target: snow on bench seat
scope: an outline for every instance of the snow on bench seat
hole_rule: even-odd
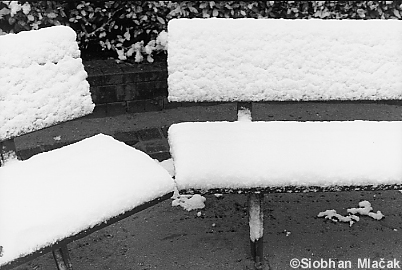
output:
[[[94,107],[89,89],[89,85],[86,80],[87,75],[81,60],[75,32],[67,26],[55,26],[38,30],[26,31],[16,34],[7,34],[0,37],[0,141],[82,116],[91,113]]]
[[[169,100],[182,102],[217,101],[273,101],[296,100],[361,100],[402,99],[402,55],[400,51],[402,40],[402,20],[316,20],[252,19],[214,19],[176,19],[169,21],[168,71]]]
[[[402,184],[402,122],[349,121],[345,122],[254,122],[241,121],[237,122],[194,122],[174,124],[169,128],[169,141],[175,168],[175,180],[179,190],[194,189],[206,190],[213,189],[242,189],[287,186],[313,186],[398,184]]]
[[[14,259],[89,228],[142,204],[172,192],[174,187],[173,179],[165,169],[144,153],[115,140],[111,137],[100,134],[71,145],[55,150],[37,155],[25,161],[18,161],[10,162],[0,169],[0,244],[3,248],[3,255],[0,259],[0,266]]]

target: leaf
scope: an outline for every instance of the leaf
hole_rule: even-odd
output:
[[[243,10],[241,10],[240,13],[244,16],[246,16],[246,12]]]
[[[400,19],[401,18],[401,14],[400,13],[398,10],[394,9],[394,15]]]
[[[125,40],[130,40],[130,38],[131,36],[129,31],[126,31],[124,35]]]
[[[155,62],[154,61],[154,60],[151,55],[148,55],[147,57],[147,61],[151,63]]]
[[[216,9],[214,9],[212,15],[213,17],[217,17],[219,15],[219,11]]]
[[[47,17],[53,19],[57,17],[57,14],[53,13],[55,12],[51,12],[47,14]]]
[[[358,12],[359,17],[364,18],[365,18],[365,11],[362,9],[357,9],[357,14]]]
[[[10,14],[10,10],[6,8],[4,8],[0,10],[0,18],[1,20],[3,16],[6,15]]]
[[[162,18],[158,16],[156,17],[158,21],[158,22],[164,25],[165,25],[165,20]]]
[[[12,25],[17,21],[12,17],[9,17],[8,20],[9,24]]]
[[[198,13],[198,10],[195,8],[191,6],[187,8],[189,9],[189,10],[194,13]]]

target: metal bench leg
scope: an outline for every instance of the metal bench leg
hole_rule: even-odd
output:
[[[250,230],[250,234],[251,254],[255,263],[255,269],[263,269],[264,262],[263,249],[263,209],[264,193],[250,193],[248,200],[249,224]]]
[[[73,270],[72,264],[71,261],[67,247],[67,245],[64,245],[59,248],[52,251],[57,267],[58,270]]]

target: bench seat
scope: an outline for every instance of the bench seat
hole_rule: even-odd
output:
[[[25,161],[9,161],[5,166],[0,168],[0,244],[2,248],[2,256],[0,256],[0,266],[7,264],[18,258],[23,257],[43,248],[54,245],[58,241],[77,234],[153,200],[173,193],[174,181],[165,169],[144,153],[116,140],[109,136],[100,134],[62,148],[36,155]]]
[[[179,190],[250,189],[289,186],[318,186],[322,188],[336,186],[352,186],[388,184],[402,184],[402,121],[388,122],[364,121],[300,122],[285,121],[265,122],[255,122],[240,121],[236,122],[191,122],[175,124],[170,127],[168,134],[175,167],[175,180]]]

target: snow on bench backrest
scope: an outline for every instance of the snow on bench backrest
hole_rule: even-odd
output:
[[[94,107],[89,90],[89,85],[86,80],[87,76],[83,66],[76,38],[76,33],[70,28],[63,25],[38,30],[21,32],[17,34],[8,34],[0,37],[0,141],[56,124],[57,123],[73,119],[91,113]]]
[[[170,101],[276,101],[307,100],[385,100],[402,99],[402,56],[401,52],[402,36],[402,21],[396,20],[295,20],[273,19],[175,19],[170,21],[168,27],[169,40],[168,49],[168,84]]]

